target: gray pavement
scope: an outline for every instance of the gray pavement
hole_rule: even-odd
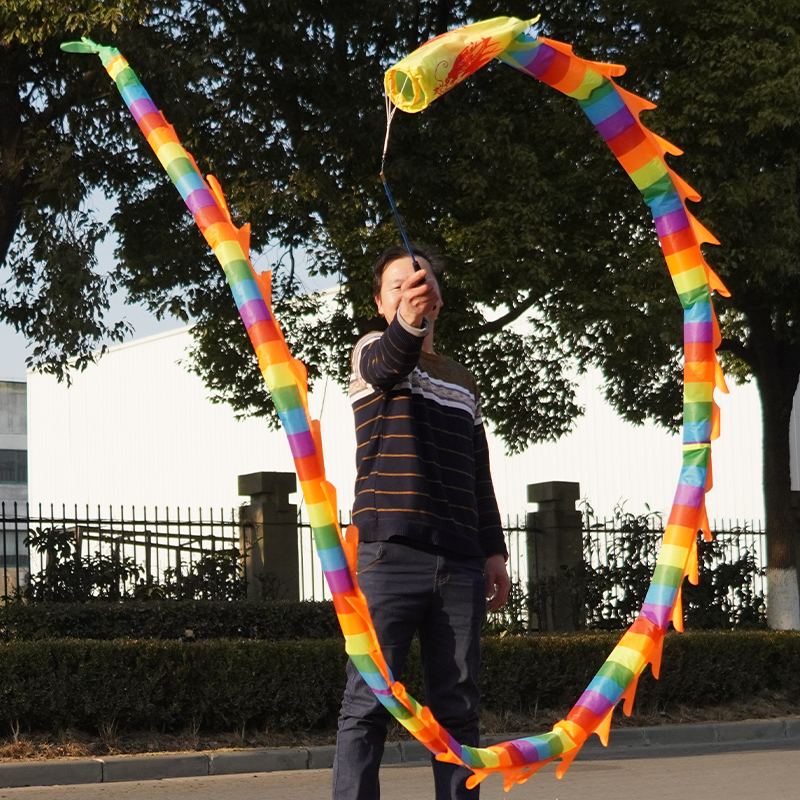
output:
[[[749,800],[753,798],[800,798],[800,719],[613,729],[608,749],[602,747],[596,737],[591,738],[563,779],[556,780],[554,764],[547,765],[526,784],[513,788],[514,797],[562,800],[621,800],[638,798],[679,800],[687,795],[705,800]],[[174,800],[217,800],[222,793],[226,800],[295,800],[321,800],[330,796],[330,769],[333,747],[317,747],[302,749],[250,750],[33,762],[0,762],[0,788],[0,800],[48,800],[55,798]],[[389,745],[382,772],[382,799],[389,800],[430,797],[433,789],[426,751],[415,742]],[[492,776],[483,783],[482,800],[504,797],[500,776]]]
[[[620,760],[581,760],[574,763],[562,780],[557,780],[551,764],[523,785],[514,787],[507,796],[497,775],[489,778],[482,785],[481,800],[632,800],[795,800],[800,794],[800,762],[798,749],[759,750],[757,743],[752,750],[741,752],[701,752],[697,755],[666,758],[659,755]],[[0,789],[0,800],[222,800],[330,800],[330,769],[320,769],[165,780],[54,787]],[[398,766],[385,767],[381,774],[382,800],[422,800],[433,796],[432,780],[429,766]]]

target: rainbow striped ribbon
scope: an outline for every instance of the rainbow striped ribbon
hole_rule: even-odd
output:
[[[344,636],[346,651],[388,711],[435,753],[461,753],[461,747],[436,721],[428,709],[409,696],[401,683],[395,681],[384,659],[363,594],[358,589],[355,574],[355,529],[349,542],[344,541],[339,527],[335,488],[326,480],[319,422],[310,418],[307,395],[307,376],[304,364],[291,356],[281,329],[271,310],[270,273],[256,274],[249,261],[249,224],[237,230],[232,221],[219,184],[213,176],[203,179],[192,156],[186,151],[124,57],[116,48],[99,45],[87,38],[60,46],[67,52],[97,53],[155,154],[183,198],[196,223],[222,266],[289,442],[320,561]]]
[[[681,151],[647,129],[638,118],[641,111],[655,107],[652,103],[620,88],[612,79],[626,72],[623,66],[590,62],[576,56],[569,45],[521,32],[496,57],[578,101],[579,105],[643,196],[652,213],[662,250],[684,311],[684,355],[683,460],[678,486],[654,573],[642,610],[567,716],[547,734],[510,741],[487,748],[464,748],[464,760],[474,771],[470,786],[496,771],[503,773],[506,789],[525,780],[546,763],[560,756],[557,777],[562,776],[589,735],[594,732],[607,744],[613,707],[623,698],[625,714],[630,714],[638,680],[647,663],[658,678],[664,636],[670,622],[682,630],[681,584],[685,576],[697,583],[697,531],[702,529],[709,537],[704,495],[711,487],[710,442],[718,436],[719,412],[713,397],[714,387],[727,391],[715,351],[721,340],[711,300],[712,290],[727,296],[727,290],[706,263],[699,245],[718,242],[687,210],[685,199],[700,200],[699,196],[665,164],[664,154],[680,155]],[[471,25],[458,30],[463,54],[460,64],[436,49],[437,39],[392,67],[386,74],[386,89],[399,108],[415,113],[471,73],[463,67],[470,53],[483,53],[493,48],[487,40],[487,22],[470,34]],[[517,24],[528,27],[522,20],[497,19],[499,41]],[[450,63],[456,73],[451,79],[442,69]]]
[[[551,732],[480,749],[461,745],[391,676],[354,575],[355,543],[350,534],[343,540],[337,520],[335,490],[326,479],[318,421],[311,419],[308,409],[305,365],[292,357],[271,310],[270,273],[255,274],[249,260],[249,227],[235,228],[218,182],[210,175],[207,183],[118,50],[86,40],[61,45],[66,51],[98,54],[159,160],[178,189],[224,271],[288,437],[322,565],[351,659],[389,712],[442,760],[463,764],[474,770],[473,785],[492,772],[502,773],[506,789],[525,780],[546,763],[560,756],[559,778],[589,735],[595,731],[606,744],[614,705],[623,697],[629,714],[639,675],[649,662],[657,676],[664,634],[670,621],[681,628],[680,586],[685,574],[696,581],[696,530],[706,528],[704,495],[710,486],[710,442],[717,434],[718,412],[712,396],[714,386],[725,387],[716,357],[719,335],[709,293],[725,289],[704,261],[699,244],[716,241],[686,210],[685,198],[700,199],[664,164],[664,152],[679,152],[641,125],[638,112],[653,105],[617,87],[613,80],[624,68],[580,60],[568,46],[519,34],[498,57],[578,100],[643,195],[654,215],[662,247],[685,312],[684,458],[678,489],[651,587],[641,612],[565,720],[556,724]],[[469,74],[461,60],[458,81]]]

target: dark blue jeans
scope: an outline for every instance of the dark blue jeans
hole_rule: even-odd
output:
[[[360,542],[358,552],[358,581],[367,601],[382,650],[394,677],[400,681],[412,638],[419,634],[426,702],[439,722],[462,744],[479,745],[477,705],[479,700],[477,683],[480,655],[480,637],[486,606],[482,559],[453,559],[392,542]],[[348,659],[346,688],[340,714],[333,774],[333,800],[379,800],[379,771],[390,715]],[[479,788],[468,791],[464,785],[471,772],[465,768],[432,760],[436,800],[478,800]]]

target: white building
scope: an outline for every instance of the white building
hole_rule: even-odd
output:
[[[0,381],[0,503],[4,503],[7,508],[12,508],[15,503],[24,504],[28,498],[27,475],[27,417],[26,386],[25,382],[9,381]]]
[[[27,418],[26,383],[16,381],[0,381],[0,596],[10,595],[23,581],[28,569],[28,557],[24,544],[27,528],[16,521],[17,514],[24,516],[28,496],[27,475]]]
[[[294,471],[285,434],[270,430],[264,420],[236,421],[230,407],[209,403],[203,382],[183,367],[191,339],[188,327],[111,348],[99,363],[73,375],[72,386],[36,372],[28,373],[29,485],[31,503],[148,508],[221,508],[227,511],[245,500],[237,495],[237,475],[261,471]],[[493,474],[502,514],[514,517],[526,511],[526,484],[552,480],[579,482],[582,495],[601,517],[610,515],[618,502],[634,513],[642,513],[647,503],[652,510],[669,513],[681,465],[681,439],[650,423],[639,427],[623,422],[603,400],[597,388],[598,376],[591,372],[582,377],[578,401],[587,408],[573,432],[556,443],[536,445],[518,456],[506,456],[501,442],[490,434]],[[722,397],[722,436],[713,447],[714,488],[707,498],[711,520],[762,521],[760,404],[755,386],[731,387],[731,395]],[[310,399],[312,415],[320,419],[328,478],[337,487],[340,508],[346,511],[352,502],[355,444],[351,412],[344,392],[332,382],[318,384]]]

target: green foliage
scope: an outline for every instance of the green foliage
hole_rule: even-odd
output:
[[[548,619],[548,610],[556,600],[571,603],[574,629],[618,630],[630,627],[640,612],[650,586],[664,531],[660,515],[650,511],[636,515],[617,506],[613,522],[597,521],[591,508],[587,504],[584,517],[584,562],[577,568],[563,567],[560,574],[533,581],[525,588],[518,582],[513,585],[508,605],[489,616],[485,632],[504,635],[528,631],[531,614],[540,620]],[[717,534],[710,542],[698,537],[698,585],[684,581],[682,588],[685,626],[690,629],[727,629],[741,627],[763,627],[766,622],[765,598],[756,588],[756,578],[765,574],[757,565],[755,552],[742,541],[747,531],[736,529]]]
[[[797,633],[735,632],[688,632],[684,634],[673,633],[666,636],[659,681],[647,670],[640,679],[635,708],[648,714],[676,708],[682,704],[696,708],[753,700],[766,692],[773,692],[792,701],[800,699],[800,685],[790,666],[800,655],[800,637]],[[482,681],[484,707],[499,713],[527,713],[547,708],[566,713],[605,660],[618,640],[618,634],[591,633],[587,634],[512,637],[485,641],[483,650],[484,658]]]
[[[247,586],[242,555],[237,547],[205,552],[195,561],[166,568],[161,582],[150,576],[143,576],[144,567],[131,556],[107,555],[100,551],[82,556],[79,536],[74,529],[53,527],[32,529],[25,540],[27,545],[45,556],[44,570],[29,574],[27,586],[19,593],[25,600],[59,602],[82,602],[98,598],[110,600],[131,599],[188,599],[239,600],[246,598]]]
[[[46,13],[40,0],[24,0],[0,6],[0,104],[4,115],[0,131],[0,259],[12,269],[8,288],[0,288],[0,316],[35,343],[29,363],[63,376],[66,362],[76,358],[73,367],[83,369],[100,346],[124,337],[128,325],[104,319],[116,281],[105,265],[98,265],[94,249],[108,231],[92,212],[90,193],[104,185],[105,160],[124,151],[124,143],[114,141],[114,119],[121,119],[91,87],[102,70],[99,64],[78,66],[57,49],[61,39],[92,33],[103,39],[137,27],[147,14],[149,3],[129,0],[111,4],[94,0],[47,4]]]
[[[687,152],[674,166],[704,199],[696,215],[722,243],[720,247],[704,248],[710,263],[731,291],[731,297],[714,299],[720,315],[722,364],[737,381],[755,377],[763,407],[764,485],[769,567],[794,570],[796,559],[790,495],[789,431],[793,400],[800,375],[800,247],[800,208],[798,182],[800,160],[800,3],[796,0],[746,2],[742,0],[678,0],[672,3],[635,0],[621,4],[607,0],[578,0],[565,5],[546,0],[537,9],[552,22],[553,36],[577,43],[597,57],[611,57],[629,67],[622,85],[645,94],[659,104],[656,110],[644,114],[643,121]],[[639,407],[634,381],[622,380],[619,391],[611,380],[609,391],[617,408]],[[776,617],[797,614],[797,609],[778,610],[780,595],[771,599]],[[633,375],[620,361],[621,374]]]
[[[47,4],[47,13],[43,13],[43,0],[14,0],[14,2],[5,2],[0,13],[0,43],[7,46],[12,43],[27,45],[37,45],[68,32],[86,32],[92,29],[105,29],[115,35],[121,23],[140,22],[150,4],[135,0],[120,0],[110,3],[99,0],[80,0],[66,4],[59,3]]]
[[[512,713],[524,713],[544,709],[569,708],[581,694],[614,645],[614,637],[597,634],[586,634],[571,636],[549,635],[541,636],[512,636],[485,640],[482,649],[482,663],[481,686],[483,707],[501,714]]]
[[[213,640],[192,643],[163,641],[87,641],[65,640],[16,641],[0,645],[0,723],[27,731],[135,729],[235,731],[252,728],[298,733],[334,727],[344,687],[345,654],[342,639],[289,642]],[[635,709],[648,713],[676,710],[682,705],[700,708],[734,702],[746,703],[769,693],[800,702],[800,634],[759,632],[716,633],[696,632],[666,636],[660,680],[654,680],[648,670],[640,680]],[[614,633],[566,635],[488,637],[484,639],[481,679],[484,709],[500,715],[551,710],[565,714],[605,660],[618,639]],[[404,679],[412,695],[422,700],[416,649],[412,652]]]
[[[84,556],[80,555],[75,532],[66,528],[53,527],[30,530],[25,544],[48,555],[44,570],[30,575],[28,584],[22,592],[24,598],[35,601],[74,602],[86,601],[94,597],[118,600],[130,593],[128,587],[141,575],[142,569],[132,557],[114,557],[98,552]]]
[[[34,360],[60,372],[70,354],[85,357],[94,341],[122,336],[125,329],[100,319],[112,283],[157,313],[200,319],[195,365],[220,401],[230,402],[239,414],[272,413],[217,266],[96,59],[59,53],[59,40],[86,33],[121,48],[200,165],[223,181],[235,218],[252,222],[256,266],[276,269],[284,323],[294,352],[307,361],[313,379],[324,371],[345,380],[348,352],[355,338],[372,324],[369,266],[375,253],[398,237],[377,176],[383,125],[380,79],[384,67],[431,36],[457,25],[503,13],[529,14],[529,7],[487,2],[408,0],[395,4],[181,2],[103,4],[86,0],[43,22],[37,3],[18,3],[2,17],[12,130],[7,149],[22,184],[9,179],[5,249],[18,229],[12,286],[0,300],[5,317],[40,343]],[[651,416],[674,428],[680,420],[680,314],[642,200],[574,103],[503,65],[492,64],[418,115],[396,116],[386,169],[412,237],[441,247],[451,264],[440,331],[442,351],[466,361],[480,374],[487,415],[513,450],[567,431],[576,413],[569,359],[602,364],[609,400],[634,422]],[[722,317],[731,356],[765,380],[759,354],[768,332],[754,324],[777,303],[778,339],[792,342],[798,225],[795,192],[798,65],[797,3],[682,0],[671,6],[640,0],[625,4],[579,0],[566,4],[543,0],[541,32],[574,44],[579,54],[628,64],[627,87],[659,101],[648,122],[688,150],[681,168],[706,197],[700,216],[724,241],[713,260],[735,292]],[[312,252],[312,271],[341,277],[341,303],[335,314],[309,322],[313,309],[289,302],[303,292],[292,263],[298,247]],[[103,232],[87,208],[88,187],[98,187],[119,202],[112,225],[120,237],[119,264],[106,283],[92,263],[94,243]]]
[[[606,537],[607,549],[605,558],[599,556],[600,564],[592,570],[602,592],[597,604],[587,609],[587,622],[590,627],[611,629],[627,627],[632,624],[641,609],[651,581],[660,543],[663,538],[663,529],[659,515],[650,512],[638,515],[626,512],[619,505],[615,510],[612,533]],[[591,533],[593,527],[605,530],[605,523],[588,524],[585,543],[591,551],[595,546]],[[585,518],[589,521],[592,517],[590,508]]]
[[[94,600],[86,603],[42,603],[12,602],[0,607],[0,642],[25,641],[62,638],[108,640],[121,638],[195,641],[220,638],[276,641],[296,639],[323,639],[339,636],[340,630],[331,602],[247,602],[175,600],[161,602],[156,600],[109,603]]]
[[[763,626],[766,622],[765,598],[755,590],[755,577],[764,573],[757,566],[755,552],[740,542],[743,531],[736,530],[719,534],[710,542],[698,535],[698,584],[694,586],[686,580],[682,585],[684,618],[687,628],[704,629],[726,629],[742,626]],[[595,604],[586,607],[587,623],[590,628],[607,629],[625,628],[631,625],[641,610],[650,585],[663,534],[663,525],[659,515],[651,512],[636,515],[617,507],[612,531],[607,537],[607,554],[598,566],[592,569],[588,579],[602,595]],[[589,532],[586,542],[589,549],[596,547]],[[604,524],[595,524],[596,528],[605,529]],[[596,562],[599,556],[594,556],[591,561]]]
[[[488,614],[484,628],[484,635],[497,635],[501,636],[522,634],[528,631],[528,593],[519,581],[512,581],[507,602],[498,610]]]
[[[91,731],[111,728],[176,730],[190,726],[212,730],[241,730],[246,726],[301,731],[334,724],[343,689],[345,656],[342,642],[335,640],[309,642],[209,641],[190,644],[164,642],[47,640],[39,642],[18,642],[0,647],[0,714],[6,724],[19,724],[29,731],[73,728]]]
[[[122,338],[126,327],[103,316],[115,286],[157,314],[199,319],[195,366],[219,401],[230,402],[238,414],[273,415],[216,264],[96,59],[60,53],[59,41],[82,34],[119,46],[200,165],[222,180],[236,221],[251,221],[257,268],[275,267],[284,323],[294,353],[306,361],[312,378],[327,372],[344,382],[354,339],[375,324],[368,273],[373,256],[398,236],[378,179],[383,124],[381,73],[391,62],[450,27],[500,14],[529,15],[528,4],[476,0],[373,2],[172,1],[62,4],[44,19],[38,1],[2,5],[0,41],[0,255],[13,274],[0,293],[0,316],[37,343],[30,363],[63,376],[72,357],[83,368],[97,345]],[[491,65],[416,116],[397,115],[385,168],[412,238],[441,248],[450,261],[437,347],[473,367],[481,381],[485,414],[512,450],[565,433],[578,413],[571,371],[575,364],[601,366],[607,399],[630,421],[652,418],[673,429],[680,424],[680,312],[643,201],[574,103],[499,63]],[[787,443],[793,397],[800,377],[800,202],[800,2],[796,0],[629,0],[541,0],[541,33],[572,44],[581,56],[627,64],[623,87],[659,102],[644,121],[688,152],[676,169],[706,198],[697,215],[724,244],[707,254],[733,295],[720,300],[724,361],[734,376],[757,379],[764,408],[765,502],[772,568],[795,568]],[[312,272],[341,278],[336,312],[311,322],[290,262],[299,248],[312,253]],[[119,235],[118,264],[108,275],[95,261],[94,247],[106,231],[90,209],[94,189],[118,202],[110,227]]]
[[[377,174],[384,125],[380,81],[383,68],[424,40],[451,26],[515,10],[492,2],[325,3],[221,2],[157,4],[135,26],[132,7],[109,19],[94,19],[94,5],[79,7],[95,40],[118,45],[205,172],[214,171],[225,187],[235,218],[252,222],[256,268],[275,267],[279,310],[294,353],[307,362],[312,380],[325,371],[345,381],[350,348],[358,335],[375,323],[368,276],[374,254],[398,238]],[[565,432],[577,413],[569,357],[597,360],[609,349],[622,366],[668,360],[679,339],[679,323],[650,335],[647,316],[660,317],[661,301],[650,289],[664,277],[652,239],[630,241],[621,219],[638,230],[647,216],[575,106],[502,65],[494,65],[419,116],[395,118],[386,169],[413,238],[441,247],[450,264],[438,348],[470,365],[480,375],[486,413],[512,450]],[[124,335],[123,328],[98,328],[107,293],[114,284],[158,313],[199,319],[194,366],[211,386],[213,398],[231,403],[239,415],[272,413],[217,266],[95,58],[57,53],[50,29],[42,33],[46,49],[34,52],[19,34],[9,34],[20,54],[53,82],[43,102],[66,126],[39,120],[23,90],[17,101],[37,130],[43,149],[18,152],[19,161],[41,176],[41,183],[26,184],[14,247],[30,264],[0,300],[0,311],[41,344],[34,359],[61,373],[68,356],[91,352],[90,342]],[[119,204],[111,224],[119,236],[118,264],[106,283],[98,283],[92,261],[91,216],[86,216],[87,186],[98,186]],[[342,277],[337,311],[322,319],[299,295],[291,259],[299,246],[313,253],[312,271]],[[86,227],[63,270],[80,284],[70,301],[56,309],[58,264],[36,243],[47,230],[59,235],[80,219]],[[675,364],[666,372],[647,371],[654,389],[636,389],[657,417],[674,422],[680,394],[672,390]],[[276,261],[258,254],[276,243],[281,254]],[[621,284],[611,279],[613,262],[628,276]],[[534,126],[520,108],[539,109]],[[85,300],[90,313],[67,316]],[[607,312],[612,302],[622,303],[612,320]],[[60,194],[45,189],[46,179],[58,184]],[[614,387],[633,384],[615,374]],[[56,165],[51,153],[66,154]]]
[[[735,559],[731,559],[722,537],[716,537],[710,543],[701,538],[698,542],[698,582],[696,586],[687,582],[683,587],[685,603],[685,619],[687,627],[706,629],[722,629],[734,626],[764,626],[766,619],[765,598],[754,590],[753,576],[764,574],[764,570],[757,567],[755,554],[747,549]],[[730,535],[735,537],[744,531],[733,530]]]
[[[169,567],[165,572],[164,586],[158,587],[147,586],[146,592],[149,597],[155,595],[165,598],[173,598],[179,600],[202,599],[225,600],[241,600],[246,598],[247,582],[244,574],[241,554],[238,548],[230,548],[225,550],[206,553],[196,561],[190,564],[181,564],[180,568]]]

